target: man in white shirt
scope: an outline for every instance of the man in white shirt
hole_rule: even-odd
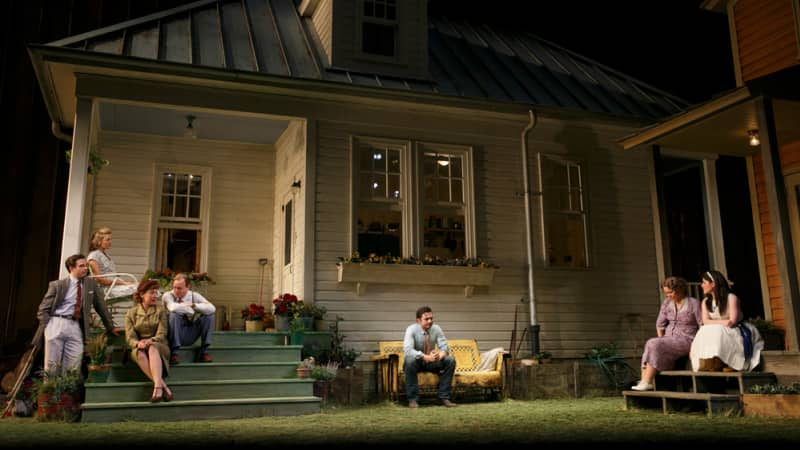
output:
[[[199,362],[213,362],[212,358],[208,353],[214,327],[215,307],[202,295],[189,289],[191,283],[186,275],[181,273],[174,277],[172,283],[172,290],[163,294],[162,299],[169,312],[169,324],[168,337],[171,353],[170,364],[180,364],[180,359],[177,352],[182,345],[192,345],[199,337],[201,341],[200,351],[198,359]]]

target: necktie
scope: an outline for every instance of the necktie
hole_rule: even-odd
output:
[[[82,285],[81,281],[77,281],[77,289],[75,309],[74,311],[73,318],[76,320],[80,319],[82,300]]]
[[[429,334],[426,330],[424,333],[424,354],[429,354],[431,349],[431,346],[429,336]]]

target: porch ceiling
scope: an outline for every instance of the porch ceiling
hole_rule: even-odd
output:
[[[198,139],[220,140],[264,144],[274,144],[288,126],[288,121],[263,117],[253,117],[205,111],[193,111],[182,109],[173,109],[107,102],[101,102],[99,106],[99,119],[100,129],[104,131],[114,131],[165,136],[183,136],[187,123],[187,115],[194,115],[193,128]]]
[[[748,130],[759,129],[757,114],[757,98],[746,88],[740,88],[717,99],[662,122],[619,141],[625,149],[637,148],[646,145],[658,145],[663,148],[696,153],[736,156],[748,156],[757,152],[759,147],[749,147],[748,142]],[[800,140],[800,129],[797,125],[800,115],[800,101],[774,99],[773,104],[778,142],[782,143]]]
[[[733,156],[746,156],[751,155],[758,151],[758,147],[749,147],[748,142],[748,130],[759,128],[758,124],[755,99],[710,116],[704,119],[656,139],[650,144],[658,144],[665,148],[675,149],[694,152],[711,153]],[[800,103],[778,100],[774,100],[774,104],[777,134],[779,142],[791,142],[800,139],[800,130],[797,126],[797,121],[800,116]]]

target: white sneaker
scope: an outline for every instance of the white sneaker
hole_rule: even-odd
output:
[[[631,387],[632,390],[641,391],[655,390],[654,389],[654,385],[650,383],[646,383],[640,380],[637,385]]]

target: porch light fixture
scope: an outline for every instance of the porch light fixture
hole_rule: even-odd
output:
[[[297,192],[300,190],[301,186],[301,182],[300,180],[296,180],[292,182],[291,187],[291,188],[293,192]]]
[[[195,130],[193,126],[193,122],[196,118],[196,117],[192,115],[188,115],[186,116],[187,124],[184,130],[184,137],[187,138],[196,139],[197,137]]]
[[[758,146],[760,145],[760,141],[758,133],[758,130],[748,130],[748,140],[749,146],[754,147]]]

